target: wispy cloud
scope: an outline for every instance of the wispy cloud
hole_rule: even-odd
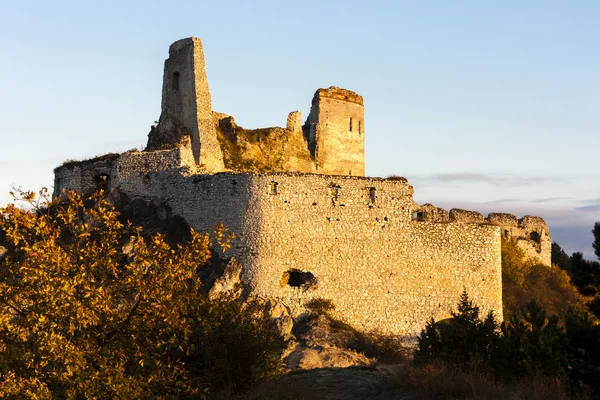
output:
[[[552,176],[529,176],[510,174],[489,174],[465,172],[457,172],[455,173],[447,173],[418,176],[414,177],[414,179],[427,181],[434,181],[440,183],[484,183],[496,186],[502,186],[506,187],[511,186],[521,186],[553,181],[559,181],[564,179],[564,177]]]
[[[600,204],[600,198],[594,198],[592,199],[582,199],[578,200],[579,203],[590,204]]]
[[[577,207],[576,206],[575,210],[582,211],[600,211],[600,203],[596,203],[598,204],[593,204],[585,206]]]
[[[497,204],[512,203],[525,201],[522,199],[511,198],[509,199],[502,199],[487,201],[482,204]]]
[[[573,197],[551,197],[547,198],[529,200],[534,203],[547,203],[565,200],[573,200]]]

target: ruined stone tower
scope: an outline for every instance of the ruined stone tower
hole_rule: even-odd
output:
[[[304,128],[311,152],[317,165],[317,172],[323,174],[364,176],[365,167],[364,158],[364,110],[363,97],[349,90],[333,87],[317,90],[312,101],[311,111]]]
[[[190,136],[195,162],[208,172],[218,172],[224,169],[223,158],[220,146],[218,142],[215,127],[213,120],[211,98],[206,74],[202,43],[200,39],[192,37],[174,42],[169,49],[169,58],[165,61],[163,82],[161,116],[157,127],[153,128],[149,135],[148,148],[154,150],[178,144],[183,136]]]

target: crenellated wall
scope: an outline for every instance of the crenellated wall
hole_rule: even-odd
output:
[[[413,215],[413,219],[435,222],[486,223],[499,226],[504,237],[515,241],[520,248],[525,252],[526,257],[538,260],[541,264],[550,266],[551,262],[551,252],[552,242],[548,227],[546,223],[542,218],[534,216],[525,216],[520,219],[512,214],[500,213],[490,213],[486,219],[480,212],[457,209],[452,209],[448,212],[441,208],[436,207],[430,204],[424,204],[417,209]]]

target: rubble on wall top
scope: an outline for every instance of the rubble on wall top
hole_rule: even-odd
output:
[[[451,209],[449,213],[450,219],[460,222],[464,222],[481,223],[486,222],[482,214],[478,212],[453,208],[455,209]]]
[[[488,222],[493,224],[505,226],[517,226],[519,222],[518,223],[518,218],[514,215],[506,213],[490,213],[487,218]]]
[[[323,97],[346,101],[358,104],[363,106],[363,97],[352,91],[334,86],[332,86],[326,89],[324,88],[317,89],[313,98],[313,103],[319,98]]]
[[[191,45],[195,43],[202,44],[201,39],[196,37],[190,37],[182,39],[176,41],[170,45],[169,49],[169,53],[175,52],[183,48],[184,47]]]

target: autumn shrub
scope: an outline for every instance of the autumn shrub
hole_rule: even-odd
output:
[[[533,298],[549,314],[564,316],[570,307],[574,307],[581,311],[585,310],[585,300],[578,292],[566,271],[554,265],[548,266],[539,264],[535,259],[527,258],[522,250],[514,240],[503,238],[501,250],[502,259],[503,301],[503,311],[505,319],[509,319],[526,307]]]
[[[43,190],[38,197],[32,192],[20,192],[15,196],[29,204],[28,210],[12,204],[0,209],[0,236],[9,253],[0,263],[0,393],[18,398],[176,398],[201,395],[223,389],[240,390],[276,371],[279,365],[280,340],[275,328],[264,315],[260,304],[245,304],[228,296],[209,302],[198,274],[212,258],[210,235],[191,231],[189,240],[185,245],[171,246],[160,233],[144,238],[140,228],[120,221],[118,211],[98,193],[89,198],[77,193],[65,193],[62,201],[50,200]],[[229,247],[229,237],[222,226],[213,235],[223,251]]]

